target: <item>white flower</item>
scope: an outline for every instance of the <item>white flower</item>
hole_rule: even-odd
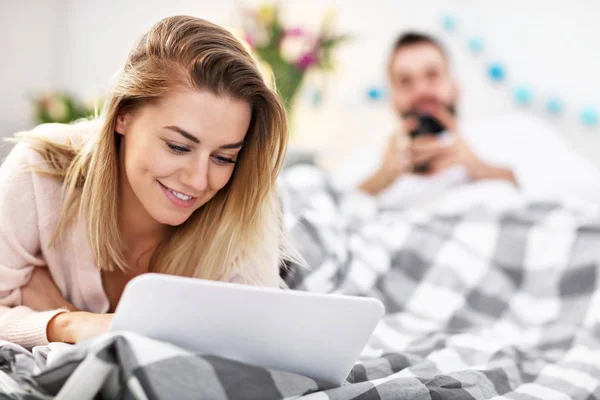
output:
[[[267,45],[269,41],[269,36],[268,32],[264,29],[260,28],[253,32],[252,39],[253,41],[252,46],[255,47],[261,47]]]
[[[310,51],[312,43],[308,40],[306,36],[302,35],[286,35],[283,39],[281,43],[281,49],[282,57],[288,62],[292,64],[296,64],[300,59],[303,55]]]

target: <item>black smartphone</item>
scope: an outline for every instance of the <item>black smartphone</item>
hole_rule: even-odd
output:
[[[409,132],[411,139],[424,135],[440,136],[446,129],[438,119],[429,114],[416,112],[410,112],[403,115],[406,117],[412,117],[417,119],[418,123],[416,128]],[[413,173],[427,173],[429,168],[427,164],[413,166]],[[448,106],[448,110],[455,116],[455,108],[452,106]]]
[[[440,121],[431,115],[427,113],[423,113],[415,111],[405,113],[404,117],[411,117],[415,118],[418,122],[417,127],[413,130],[409,132],[410,137],[413,138],[423,135],[433,135],[437,136],[444,132],[446,128],[442,125]],[[455,107],[451,105],[447,106],[448,110],[455,116]]]
[[[422,135],[440,135],[446,128],[434,117],[428,114],[419,114],[415,116],[418,121],[417,127],[413,130],[409,132],[410,138],[415,138]]]

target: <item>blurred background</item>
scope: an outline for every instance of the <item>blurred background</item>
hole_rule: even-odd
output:
[[[509,0],[500,2],[487,0],[422,0],[418,2],[401,0],[305,0],[277,2],[279,13],[277,19],[285,29],[293,29],[299,35],[322,31],[324,24],[331,35],[349,35],[332,45],[330,67],[327,71],[307,67],[290,100],[292,115],[292,143],[294,147],[314,152],[322,166],[334,166],[347,154],[364,143],[383,140],[395,128],[396,118],[389,107],[386,64],[392,42],[401,31],[417,29],[436,35],[450,51],[452,64],[462,89],[460,113],[471,119],[498,117],[516,112],[527,113],[544,120],[559,130],[567,144],[599,167],[600,133],[597,116],[600,105],[600,54],[595,50],[594,39],[600,37],[600,2],[592,0]],[[58,0],[0,0],[0,53],[2,57],[0,80],[0,136],[5,137],[43,121],[68,115],[74,118],[89,112],[110,87],[112,77],[122,64],[135,39],[161,18],[177,14],[187,14],[201,17],[229,28],[255,45],[262,38],[248,36],[248,19],[273,18],[264,2],[227,0],[122,0],[118,1]],[[300,45],[291,43],[287,52],[301,53]],[[69,93],[58,104],[53,96],[61,92]]]

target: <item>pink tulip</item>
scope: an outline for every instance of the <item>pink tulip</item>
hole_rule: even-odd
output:
[[[301,28],[298,27],[294,28],[286,29],[284,34],[285,36],[296,37],[304,36],[305,35],[305,31]]]
[[[254,48],[255,46],[255,41],[253,35],[249,34],[251,33],[246,32],[244,36],[244,40],[248,43],[251,48]]]
[[[304,70],[305,70],[316,64],[318,60],[317,58],[317,54],[314,52],[310,52],[301,56],[299,60],[296,65],[299,69]]]

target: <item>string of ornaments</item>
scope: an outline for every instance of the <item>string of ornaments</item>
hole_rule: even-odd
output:
[[[492,82],[508,86],[514,101],[519,105],[525,107],[531,106],[537,102],[542,102],[543,108],[546,113],[553,116],[564,116],[567,111],[576,112],[580,123],[589,127],[594,127],[598,125],[600,121],[600,114],[597,108],[592,105],[586,105],[581,107],[577,110],[573,109],[569,110],[560,96],[556,95],[551,95],[535,94],[533,88],[529,85],[520,83],[516,84],[510,84],[508,77],[508,67],[501,61],[489,61],[485,63],[485,73]],[[485,41],[481,36],[474,36],[466,38],[465,46],[471,54],[482,57],[486,51]],[[366,93],[366,97],[371,101],[376,102],[384,100],[388,94],[385,85],[375,85],[367,88]],[[443,30],[451,34],[457,33],[458,29],[458,22],[457,18],[451,15],[444,15],[441,20],[441,25]]]

